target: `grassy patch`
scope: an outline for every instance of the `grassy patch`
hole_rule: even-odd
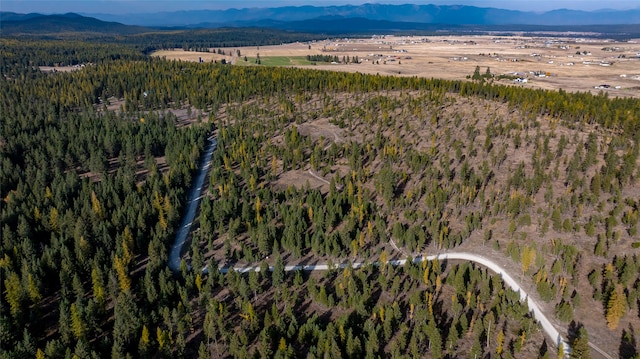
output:
[[[311,65],[315,63],[309,61],[303,56],[273,56],[271,57],[261,57],[260,64],[266,66],[288,66]],[[239,65],[257,65],[256,57],[248,57],[246,62],[244,59],[240,59],[236,64]]]

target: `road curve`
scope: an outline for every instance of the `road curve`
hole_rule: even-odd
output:
[[[210,137],[207,146],[199,164],[198,172],[190,190],[189,189],[187,206],[177,231],[175,239],[169,255],[168,267],[175,272],[180,271],[181,257],[181,252],[194,219],[201,198],[201,194],[205,178],[211,163],[210,163],[213,152],[217,146],[217,142],[214,137]]]
[[[460,252],[461,253],[445,253],[437,255],[426,256],[422,256],[412,259],[416,263],[425,261],[442,260],[457,260],[470,261],[483,266],[501,276],[502,280],[513,290],[520,293],[520,300],[526,302],[535,319],[540,323],[547,336],[558,346],[562,342],[565,353],[571,353],[570,344],[562,336],[545,315],[539,306],[505,270],[498,264],[490,260],[476,254]],[[347,267],[359,268],[372,264],[363,262],[347,262],[334,265],[326,264],[304,265],[291,265],[285,266],[285,271],[324,271],[332,269],[343,269]],[[252,271],[260,271],[260,266],[245,266],[241,267],[233,267],[233,270],[240,273],[246,273]],[[406,264],[407,259],[387,261],[387,264],[395,266],[402,266]],[[226,273],[231,270],[231,267],[220,267],[219,269],[222,273]],[[268,269],[273,270],[273,265]]]
[[[483,266],[501,276],[504,282],[513,290],[520,293],[520,300],[526,302],[535,319],[540,323],[547,336],[558,346],[561,342],[565,349],[565,353],[570,353],[571,349],[569,344],[544,314],[539,306],[501,266],[490,260],[475,254],[462,252],[458,253],[454,252],[428,256],[422,256],[412,259],[416,263],[424,261],[441,260],[457,260],[470,261]],[[188,204],[176,234],[175,240],[170,251],[168,265],[172,271],[176,272],[180,270],[182,248],[195,218],[196,211],[200,201],[202,189],[206,175],[210,167],[210,159],[218,143],[212,136],[200,161],[198,173],[188,194]],[[359,268],[372,264],[363,262],[344,262],[337,264],[293,265],[285,265],[285,271],[325,271],[331,269],[343,269],[347,267]],[[260,266],[243,266],[239,267],[219,267],[220,272],[226,273],[232,269],[237,272],[242,273],[253,271],[260,271]],[[401,266],[406,264],[407,259],[386,261],[388,265]],[[202,271],[209,271],[206,267]],[[273,270],[273,266],[268,269]]]

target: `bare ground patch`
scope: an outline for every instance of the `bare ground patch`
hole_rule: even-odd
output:
[[[307,186],[310,188],[319,189],[323,192],[328,192],[329,188],[329,184],[327,182],[323,181],[312,175],[309,171],[297,170],[291,170],[283,173],[279,175],[277,180],[274,181],[273,185],[277,188],[285,189],[289,186],[293,186],[297,188],[302,188]]]
[[[301,124],[299,127],[299,132],[303,135],[307,135],[314,139],[318,140],[321,138],[326,139],[334,143],[343,143],[344,141],[342,134],[343,131],[337,126],[331,123],[328,118],[324,118],[319,120],[311,122]]]

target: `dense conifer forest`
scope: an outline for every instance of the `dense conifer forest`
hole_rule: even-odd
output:
[[[567,331],[574,357],[588,357],[588,341],[605,338],[620,357],[637,359],[640,322],[640,239],[638,235],[640,100],[495,85],[488,81],[455,81],[296,69],[175,62],[145,57],[143,47],[81,42],[2,39],[0,43],[0,208],[1,246],[0,358],[277,357],[379,357],[482,358],[558,357],[557,344],[546,337],[517,293],[506,288],[500,277],[470,263],[437,261],[385,266],[388,259],[464,249],[502,260]],[[207,139],[213,133],[218,141],[196,225],[180,271],[173,274],[167,266],[168,253]],[[285,272],[285,265],[296,263],[339,263],[347,261],[372,263],[361,269],[346,268],[320,272]],[[221,265],[260,265],[262,271],[220,273],[214,269]],[[39,65],[85,65],[74,72],[43,73]]]

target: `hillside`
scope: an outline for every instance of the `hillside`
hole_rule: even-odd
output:
[[[511,104],[467,96],[464,84],[457,93],[403,89],[317,95],[282,95],[270,101],[234,105],[217,115],[225,145],[219,149],[220,167],[212,172],[211,202],[204,205],[199,236],[210,251],[201,253],[223,263],[252,263],[273,254],[273,246],[291,253],[291,262],[312,263],[347,257],[355,261],[461,249],[498,259],[507,255],[513,262],[504,265],[525,277],[548,312],[554,312],[567,329],[573,320],[587,328],[593,342],[610,353],[616,352],[622,335],[638,325],[638,274],[637,199],[640,195],[637,140],[595,125],[586,112],[560,116],[534,110],[527,101]],[[620,286],[626,290],[630,312],[608,330],[607,303],[613,290]],[[237,223],[230,211],[237,197],[239,207],[259,208]],[[273,235],[259,222],[261,216],[277,223]],[[233,183],[240,183],[243,189],[226,191]],[[228,230],[216,228],[219,222],[228,223]],[[299,195],[303,204],[289,203]],[[313,201],[318,191],[324,201]],[[270,125],[269,116],[280,126]]]
[[[20,60],[39,53],[40,42],[11,41],[12,58],[2,63],[6,74],[0,81],[0,159],[3,289],[0,304],[0,348],[6,357],[106,357],[418,357],[557,357],[558,347],[545,336],[527,308],[499,277],[469,262],[433,261],[395,267],[380,264],[390,259],[449,251],[472,252],[497,262],[523,284],[579,354],[590,343],[613,355],[633,359],[638,353],[640,291],[639,184],[640,103],[636,99],[495,85],[489,72],[468,82],[286,68],[193,63],[147,58],[107,59],[74,72],[45,74]],[[204,194],[184,258],[177,273],[167,268],[168,256],[202,152],[211,133],[217,139]],[[372,265],[317,273],[284,271],[286,264],[365,262]],[[214,271],[221,265],[257,265],[264,270],[245,273]]]
[[[91,17],[87,17],[72,13],[56,15],[26,14],[19,14],[2,12],[1,29],[3,36],[13,36],[25,34],[38,35],[54,34],[59,35],[69,33],[88,33],[129,35],[150,31],[151,30],[138,26],[126,25],[115,22],[106,22]]]

